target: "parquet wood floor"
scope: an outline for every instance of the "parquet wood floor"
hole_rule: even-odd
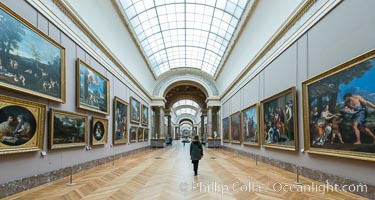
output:
[[[28,200],[32,199],[49,200],[66,200],[83,199],[87,200],[106,199],[120,200],[125,199],[139,199],[143,200],[152,199],[172,200],[183,199],[251,199],[359,199],[363,199],[362,197],[346,192],[320,192],[316,191],[296,192],[295,179],[295,174],[271,166],[263,163],[256,165],[254,160],[232,152],[216,149],[204,149],[204,158],[200,161],[198,176],[194,176],[191,162],[189,158],[189,144],[175,143],[172,147],[161,149],[151,149],[128,156],[115,161],[115,167],[110,163],[73,175],[74,186],[65,186],[70,181],[68,177],[10,196],[4,199]],[[302,177],[300,181],[304,187],[324,184]],[[289,191],[289,187],[285,188],[288,192],[279,191],[281,184],[291,186],[295,192]],[[276,184],[275,190],[272,188]]]

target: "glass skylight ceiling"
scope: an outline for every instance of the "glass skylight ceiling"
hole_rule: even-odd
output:
[[[173,69],[184,67],[195,68],[214,76],[217,71],[221,61],[244,10],[248,0],[121,0],[121,5],[125,11],[126,19],[132,29],[143,52],[156,76]]]
[[[196,114],[196,110],[189,108],[182,108],[180,109],[175,112],[177,116],[181,115],[182,114],[190,114],[195,116]]]
[[[197,108],[200,108],[200,106],[195,102],[194,101],[185,99],[186,100],[181,100],[175,103],[174,103],[172,107],[175,108],[179,106],[188,105],[193,106]]]

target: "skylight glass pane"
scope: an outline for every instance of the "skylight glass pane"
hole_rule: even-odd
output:
[[[134,34],[145,56],[155,75],[157,76],[174,68],[187,67],[198,69],[208,73],[213,76],[216,73],[223,56],[228,47],[229,42],[231,41],[237,26],[248,0],[163,0],[154,1],[146,0],[121,0],[120,2],[125,12],[126,19]]]

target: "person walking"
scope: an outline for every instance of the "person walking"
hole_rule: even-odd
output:
[[[203,150],[201,142],[200,143],[199,138],[196,134],[196,136],[194,136],[193,140],[190,146],[190,154],[191,158],[194,168],[194,175],[197,176],[198,167],[199,161],[203,156]]]

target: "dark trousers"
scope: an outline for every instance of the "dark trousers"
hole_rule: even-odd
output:
[[[197,175],[198,168],[199,160],[193,160],[192,163],[193,163],[194,171],[195,175]]]

